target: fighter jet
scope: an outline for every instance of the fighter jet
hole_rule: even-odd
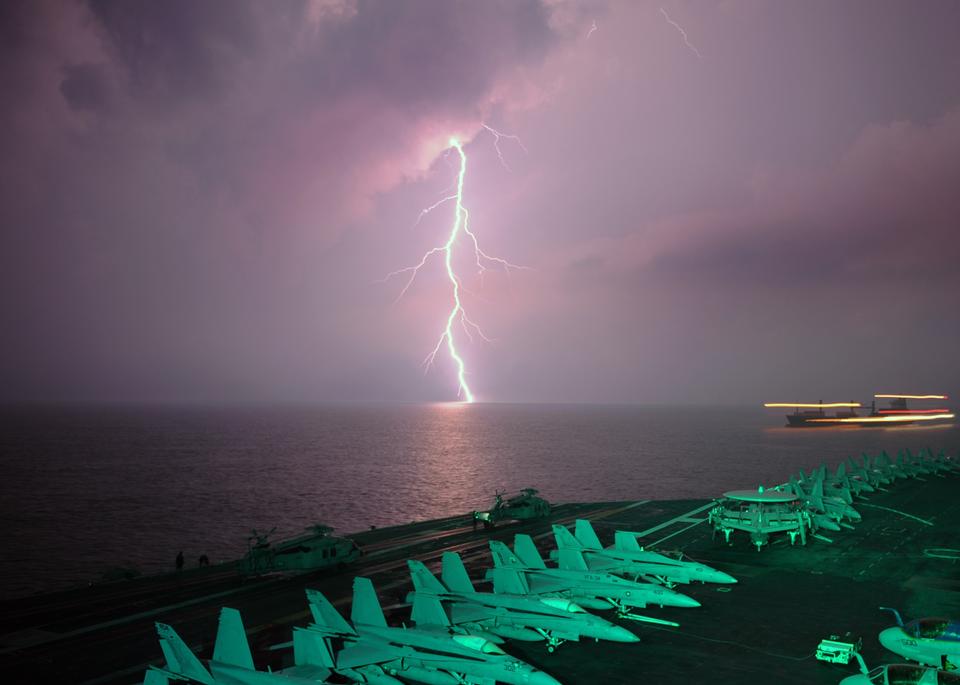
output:
[[[868,478],[864,477],[850,459],[850,467],[847,462],[841,462],[833,475],[829,480],[830,493],[841,496],[848,504],[852,504],[854,497],[862,497],[864,493],[874,492],[875,488],[870,483]]]
[[[447,552],[442,555],[442,582],[435,577],[421,561],[409,560],[408,564],[415,591],[407,595],[407,601],[413,604],[412,619],[417,627],[440,626],[472,634],[531,641],[546,640],[550,652],[565,641],[572,640],[577,641],[582,637],[623,642],[638,642],[639,638],[628,630],[587,612],[580,606],[567,599],[476,592],[458,553]],[[445,610],[445,615],[423,612],[418,601],[423,595],[439,599]]]
[[[824,481],[821,473],[817,473],[812,480],[808,479],[805,486],[791,476],[787,489],[798,497],[802,501],[817,527],[832,531],[840,531],[841,527],[852,529],[852,525],[845,520],[860,521],[862,517],[854,508],[840,497],[824,495]]]
[[[954,458],[947,456],[942,449],[935,457],[932,448],[928,447],[926,461],[932,465],[938,473],[948,473],[955,472],[960,466]]]
[[[493,582],[495,593],[531,595],[569,599],[586,608],[599,610],[616,609],[618,617],[673,626],[680,624],[634,613],[632,609],[652,605],[680,607],[696,607],[701,605],[695,599],[658,585],[633,581],[607,573],[588,570],[580,554],[572,549],[561,552],[561,568],[547,568],[529,535],[519,534],[515,536],[515,554],[501,541],[489,541],[495,567],[487,572],[486,579]]]
[[[551,553],[551,558],[558,558],[562,549],[574,550],[581,553],[589,569],[633,576],[635,580],[640,577],[672,587],[679,583],[689,583],[693,581],[719,583],[737,583],[734,577],[698,562],[686,561],[643,549],[638,544],[635,533],[616,530],[614,547],[603,548],[590,522],[579,518],[575,526],[575,537],[566,527],[554,524],[553,529],[558,548],[557,553]]]
[[[858,464],[851,456],[848,460],[852,472],[858,475],[864,479],[877,490],[885,491],[884,485],[889,485],[894,481],[895,477],[891,470],[879,463],[879,458],[874,459],[865,453],[861,453],[861,462]]]
[[[840,681],[840,685],[960,685],[960,673],[946,671],[914,664],[888,664],[876,668],[864,673],[847,677]]]
[[[344,647],[333,654],[334,670],[339,674],[361,683],[384,683],[383,678],[401,677],[430,685],[489,685],[497,681],[514,685],[560,685],[556,679],[532,666],[505,653],[495,644],[479,636],[441,634],[436,631],[388,626],[371,580],[358,576],[354,580],[351,622],[347,622],[320,592],[307,589],[307,596],[314,622],[305,629],[297,627],[294,632],[295,645],[298,632],[318,633],[331,640],[343,641]],[[433,612],[443,611],[438,600],[424,596],[421,601],[427,604],[433,603]]]
[[[311,685],[327,682],[333,663],[322,636],[306,634],[294,643],[295,652],[314,654],[313,665],[301,665],[275,672],[256,671],[240,615],[235,609],[222,608],[213,654],[208,670],[169,624],[156,623],[156,627],[165,661],[165,668],[149,667],[144,678],[144,685],[165,685],[177,681],[186,681],[208,685]],[[379,681],[380,685],[402,685],[397,679]]]
[[[960,668],[960,621],[943,618],[924,618],[916,619],[904,624],[898,610],[886,607],[880,609],[891,611],[896,618],[898,626],[884,629],[879,635],[879,641],[885,648],[907,659],[943,669]]]

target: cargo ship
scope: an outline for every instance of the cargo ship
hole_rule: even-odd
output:
[[[885,427],[901,426],[927,422],[941,423],[952,420],[955,416],[951,410],[943,407],[935,408],[909,408],[906,400],[948,400],[948,395],[876,394],[868,409],[860,402],[781,403],[777,402],[765,403],[766,408],[793,408],[794,412],[786,415],[787,427],[821,427],[840,426]],[[878,409],[877,400],[889,400],[888,407]],[[858,413],[857,409],[869,411],[863,414]],[[826,409],[834,409],[833,413],[828,413]]]

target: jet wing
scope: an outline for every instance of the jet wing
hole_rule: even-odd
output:
[[[478,622],[492,619],[496,617],[498,613],[495,609],[477,604],[469,603],[462,603],[458,602],[451,605],[449,611],[451,622],[455,625]]]
[[[400,650],[396,650],[385,644],[367,644],[359,643],[346,645],[336,656],[336,665],[337,669],[353,668],[390,661],[404,656]]]
[[[385,642],[356,643],[348,645],[336,655],[336,669],[353,668],[374,664],[379,664],[402,659],[412,659],[416,661],[425,663],[435,661],[447,663],[453,658],[469,659],[478,657],[457,654],[453,651],[443,651],[445,640],[438,643],[437,651],[430,651],[428,646],[426,651],[410,646]],[[429,639],[436,636],[429,631],[419,633]],[[411,630],[415,633],[420,631]]]
[[[527,581],[530,588],[531,594],[536,595],[549,593],[566,591],[577,587],[577,583],[571,580],[532,573],[527,573]]]

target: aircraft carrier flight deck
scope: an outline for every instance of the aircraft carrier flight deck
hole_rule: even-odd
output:
[[[489,591],[481,582],[490,563],[489,539],[512,543],[515,533],[530,533],[545,559],[554,545],[551,523],[572,525],[575,519],[590,519],[603,544],[610,544],[616,530],[636,531],[646,549],[678,551],[738,579],[733,585],[691,583],[676,588],[700,602],[700,608],[647,608],[642,613],[681,624],[671,627],[607,617],[639,635],[640,643],[566,642],[551,654],[543,643],[508,641],[504,649],[569,685],[604,683],[759,683],[834,684],[857,672],[856,664],[829,664],[814,658],[818,643],[831,635],[862,639],[861,655],[868,666],[903,661],[879,645],[877,633],[893,624],[892,616],[877,607],[896,607],[904,617],[960,616],[960,562],[955,553],[960,544],[960,471],[903,481],[857,501],[863,519],[850,529],[825,534],[832,542],[816,539],[792,546],[787,536],[775,536],[759,552],[745,535],[735,533],[727,544],[707,520],[711,500],[649,501],[556,505],[546,520],[498,524],[493,530],[475,529],[468,515],[371,531],[352,536],[365,552],[359,560],[343,569],[245,580],[231,564],[29,597],[0,603],[0,669],[6,683],[65,682],[101,685],[142,682],[148,665],[163,665],[154,622],[168,623],[202,659],[210,659],[221,606],[237,608],[243,617],[257,670],[278,670],[291,665],[291,650],[269,648],[290,641],[292,626],[305,626],[310,619],[304,588],[319,589],[348,618],[353,577],[371,577],[391,626],[410,621],[405,596],[411,588],[406,560],[419,559],[435,570],[444,551],[458,551],[478,589]]]

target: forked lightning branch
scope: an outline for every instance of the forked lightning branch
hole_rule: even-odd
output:
[[[467,157],[462,145],[457,139],[451,138],[449,151],[456,151],[460,161],[455,192],[421,211],[418,219],[448,203],[454,203],[454,213],[450,230],[444,243],[428,250],[415,265],[394,271],[387,275],[386,280],[401,274],[410,274],[398,298],[402,298],[410,287],[420,271],[433,256],[442,257],[451,292],[451,307],[445,318],[445,323],[436,344],[424,360],[425,370],[429,370],[441,350],[445,347],[457,371],[458,397],[468,403],[475,402],[475,397],[467,380],[468,373],[465,361],[457,347],[455,332],[459,328],[471,342],[474,334],[489,342],[487,337],[476,323],[468,316],[463,303],[464,290],[461,277],[457,272],[454,263],[456,248],[467,240],[479,273],[485,271],[490,264],[495,264],[507,270],[511,268],[523,268],[498,257],[487,254],[480,246],[477,236],[469,227],[469,213],[463,202],[463,193],[467,164]],[[485,125],[483,126],[495,136],[495,146],[501,137],[515,138],[515,136],[505,136]],[[504,165],[502,154],[497,146],[497,153]]]

